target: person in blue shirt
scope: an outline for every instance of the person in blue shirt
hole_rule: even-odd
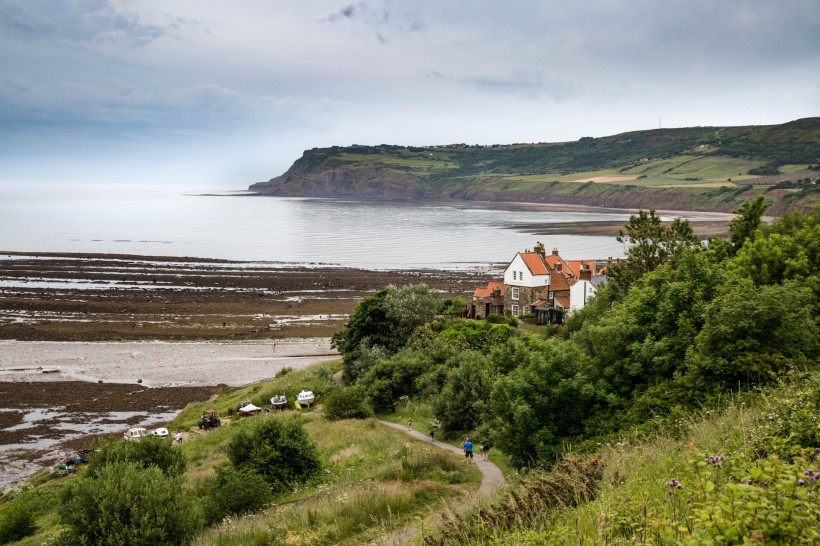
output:
[[[473,460],[473,445],[469,438],[470,437],[465,437],[461,445],[463,447],[465,456],[465,460],[469,465]]]

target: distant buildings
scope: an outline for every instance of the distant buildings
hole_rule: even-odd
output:
[[[517,316],[534,316],[538,324],[561,323],[565,313],[582,308],[596,292],[599,285],[605,281],[604,272],[608,261],[582,260],[565,260],[560,256],[557,248],[553,248],[551,254],[546,254],[544,244],[539,242],[532,251],[518,252],[504,271],[503,282],[492,281],[485,287],[477,288],[466,314],[471,318],[485,318],[491,314]]]

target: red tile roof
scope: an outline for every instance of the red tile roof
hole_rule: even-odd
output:
[[[560,291],[569,290],[569,285],[567,279],[562,275],[559,274],[555,275],[551,275],[550,279],[550,283],[549,287],[551,291],[556,292]]]
[[[569,296],[555,296],[555,306],[557,307],[561,307],[567,310],[570,306],[570,300]]]
[[[548,275],[549,271],[543,257],[539,254],[534,252],[528,252],[524,253],[519,253],[528,268],[533,275]]]
[[[497,289],[503,294],[504,290],[504,286],[503,282],[490,281],[486,287],[479,287],[475,289],[473,296],[475,298],[492,297],[493,292]]]

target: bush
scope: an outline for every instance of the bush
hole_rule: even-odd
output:
[[[345,419],[365,419],[373,416],[374,414],[365,394],[362,390],[355,387],[351,387],[347,389],[332,391],[325,402],[324,415],[330,421]]]
[[[106,466],[116,463],[128,462],[137,464],[143,468],[154,466],[158,467],[165,475],[173,477],[180,476],[184,473],[186,466],[185,456],[181,450],[174,448],[169,440],[147,435],[137,442],[110,441],[101,445],[99,452],[89,459],[88,472],[89,476],[94,477]]]
[[[272,501],[272,494],[269,486],[263,477],[253,471],[240,471],[230,467],[218,468],[216,477],[208,484],[205,505],[206,518],[209,524],[215,523],[222,520],[227,516],[244,514],[256,511],[264,507]]]
[[[23,502],[13,500],[3,506],[3,510],[0,514],[0,544],[6,544],[12,542],[18,541],[35,533],[37,529],[35,522],[34,512]]]
[[[95,476],[82,477],[64,491],[60,516],[69,529],[63,543],[72,540],[76,544],[115,545],[174,545],[187,543],[200,526],[200,519],[193,500],[185,495],[180,478],[168,478],[156,465],[145,468],[138,463],[117,461],[100,467]]]
[[[301,423],[297,420],[271,415],[266,417],[257,418],[251,427],[240,431],[234,435],[227,447],[228,458],[236,469],[255,472],[264,478],[271,487],[273,492],[281,492],[286,490],[293,484],[304,482],[321,469],[317,448],[310,440]]]
[[[498,314],[489,314],[485,319],[487,323],[494,324],[502,324],[508,322],[507,318],[502,315]]]

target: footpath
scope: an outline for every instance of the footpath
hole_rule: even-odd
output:
[[[477,492],[478,498],[490,495],[498,487],[504,485],[505,481],[502,472],[491,460],[483,461],[480,451],[476,451],[474,455],[475,465],[482,474],[482,481]],[[441,441],[431,440],[429,436],[415,430],[411,430],[405,425],[379,420],[379,422],[385,426],[401,431],[415,439],[425,442],[440,449],[447,450],[463,456],[463,450]],[[407,527],[386,537],[376,540],[372,544],[385,545],[396,545],[407,544],[418,538],[418,530],[414,527]],[[342,371],[333,375],[333,379],[340,388],[347,388],[342,378]],[[466,503],[458,509],[462,510],[471,503]]]

